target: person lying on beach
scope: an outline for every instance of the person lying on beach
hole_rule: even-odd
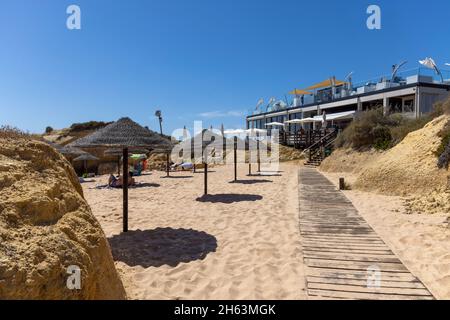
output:
[[[179,168],[181,168],[182,171],[188,171],[193,169],[193,165],[192,163],[184,162],[180,164],[175,164],[171,166],[171,169],[175,171],[176,170]]]
[[[108,185],[109,187],[118,188],[123,186],[123,176],[119,176],[117,179],[114,175],[110,175],[108,182]],[[128,185],[131,186],[135,185],[135,180],[132,176],[131,173],[128,179]]]

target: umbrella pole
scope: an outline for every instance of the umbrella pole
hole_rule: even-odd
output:
[[[257,159],[258,169],[258,173],[262,172],[261,171],[260,155],[260,143],[259,138],[258,136],[257,145]]]
[[[204,195],[207,195],[208,193],[208,187],[207,189],[208,181],[208,172],[207,155],[207,151],[205,148],[204,152],[204,156],[203,160],[204,164]]]
[[[118,163],[117,161],[118,169],[118,176],[120,176],[120,156],[118,156]]]
[[[208,187],[207,189],[208,181],[208,165],[205,161],[204,166],[204,195],[207,195],[208,193]]]
[[[128,148],[124,148],[123,151],[123,185],[122,183],[123,191],[123,232],[128,232]]]
[[[167,152],[166,157],[166,167],[167,177],[171,176],[170,175],[169,164],[169,152]]]
[[[252,169],[250,159],[249,160],[249,176],[253,175],[252,174]]]
[[[84,160],[84,170],[87,177],[87,172],[88,174],[87,169],[87,162],[88,161]]]
[[[234,180],[236,183],[237,179],[237,137],[234,137]]]

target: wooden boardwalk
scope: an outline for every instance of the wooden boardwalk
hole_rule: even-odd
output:
[[[304,260],[306,267],[306,285],[308,297],[315,299],[380,299],[384,300],[393,299],[433,299],[432,295],[428,290],[403,264],[360,215],[350,201],[331,182],[315,169],[301,168],[299,172],[299,191],[300,225]]]

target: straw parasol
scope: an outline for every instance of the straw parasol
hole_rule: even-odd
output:
[[[128,232],[128,153],[130,148],[144,148],[149,150],[160,149],[169,150],[173,148],[173,144],[170,140],[163,136],[141,126],[129,118],[122,118],[117,121],[83,138],[77,140],[70,144],[71,147],[94,148],[99,147],[120,148],[123,152],[123,231]]]
[[[201,153],[201,159],[204,166],[204,194],[207,195],[208,191],[207,185],[208,185],[208,159],[207,150],[209,146],[216,145],[217,141],[221,141],[222,151],[226,150],[227,141],[229,143],[231,142],[222,135],[216,133],[210,129],[205,129],[199,133],[192,138],[184,141],[180,143],[180,147],[184,150],[188,149],[191,150],[190,158],[194,160],[194,173],[195,171],[195,162],[197,154]]]
[[[55,149],[59,152],[64,155],[77,156],[83,155],[88,153],[78,148],[68,146],[64,146],[50,141],[44,140],[45,144],[46,143]]]
[[[73,162],[78,162],[83,161],[84,169],[85,173],[87,173],[87,162],[90,161],[97,161],[100,159],[88,153],[85,153],[79,156],[74,159],[73,158]]]
[[[123,155],[123,150],[121,149],[116,149],[109,149],[104,152],[104,155],[107,156],[116,156],[117,158],[118,171],[118,175],[120,175],[120,166],[121,158]],[[151,151],[150,150],[142,148],[129,148],[129,152],[131,153],[140,154],[147,154]]]

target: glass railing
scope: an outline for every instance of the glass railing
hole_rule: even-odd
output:
[[[296,99],[289,102],[288,106],[281,108],[275,108],[265,106],[256,110],[249,110],[249,115],[255,115],[285,110],[285,109],[295,107],[300,107],[303,105],[309,105],[315,103],[324,103],[351,96],[361,94],[378,91],[386,89],[393,88],[420,82],[425,83],[437,83],[435,84],[445,83],[450,85],[450,70],[441,70],[442,78],[434,70],[426,68],[415,68],[398,72],[393,79],[392,74],[388,75],[383,75],[363,81],[357,82],[353,82],[351,90],[344,88],[334,96],[330,94],[326,95],[319,95],[316,93],[313,95],[303,97],[303,103]]]

